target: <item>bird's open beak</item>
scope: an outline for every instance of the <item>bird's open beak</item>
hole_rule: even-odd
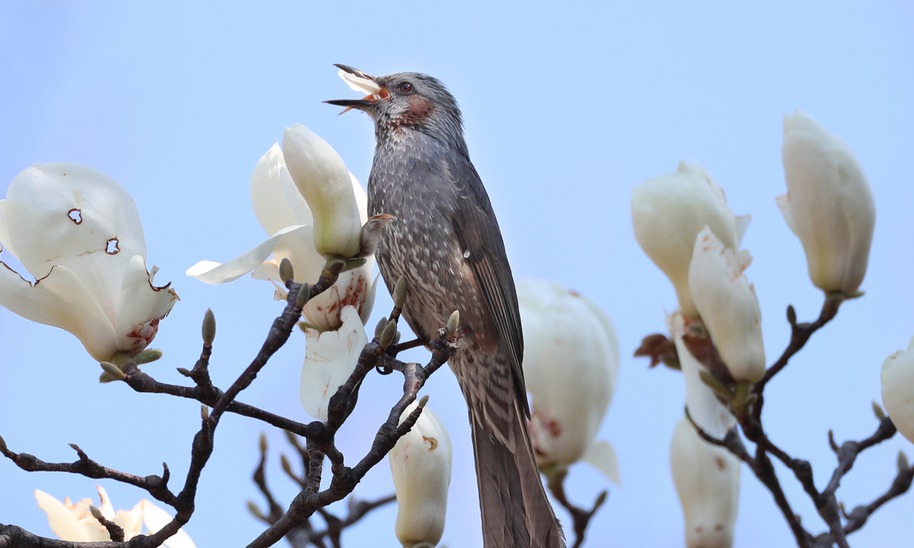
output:
[[[346,107],[340,114],[344,113],[353,108],[361,110],[375,106],[379,101],[388,97],[388,90],[377,83],[376,78],[350,66],[339,64],[334,64],[340,69],[338,74],[351,89],[362,92],[367,94],[363,99],[349,99],[329,100],[324,102],[329,104]]]

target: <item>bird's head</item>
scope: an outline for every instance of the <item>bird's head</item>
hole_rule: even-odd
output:
[[[337,64],[340,77],[354,90],[366,93],[363,99],[343,99],[325,101],[330,104],[346,107],[345,112],[351,109],[362,110],[372,117],[380,134],[385,130],[417,130],[432,134],[442,132],[459,137],[462,133],[461,113],[453,96],[439,80],[428,75],[407,72],[375,77],[349,66]]]

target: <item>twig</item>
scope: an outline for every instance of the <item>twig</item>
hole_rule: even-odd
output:
[[[608,496],[608,490],[603,490],[598,494],[592,506],[589,510],[579,507],[570,502],[564,488],[564,481],[567,476],[567,468],[555,469],[552,473],[547,474],[547,485],[554,498],[567,510],[572,517],[573,527],[575,534],[575,541],[572,547],[577,548],[583,545],[586,534],[586,530],[591,520],[597,511],[604,503]]]

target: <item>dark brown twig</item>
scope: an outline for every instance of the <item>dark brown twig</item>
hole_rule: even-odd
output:
[[[582,547],[586,534],[586,530],[591,520],[597,511],[604,503],[608,496],[608,491],[604,490],[600,492],[589,510],[575,505],[568,499],[564,487],[564,481],[567,476],[567,469],[561,468],[547,474],[547,486],[555,499],[568,511],[572,518],[573,527],[575,534],[574,548]]]

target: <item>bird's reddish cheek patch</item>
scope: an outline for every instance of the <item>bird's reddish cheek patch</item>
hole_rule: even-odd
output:
[[[402,117],[402,123],[410,125],[415,125],[422,124],[432,113],[435,107],[433,102],[426,98],[416,95],[410,97],[407,111]]]

